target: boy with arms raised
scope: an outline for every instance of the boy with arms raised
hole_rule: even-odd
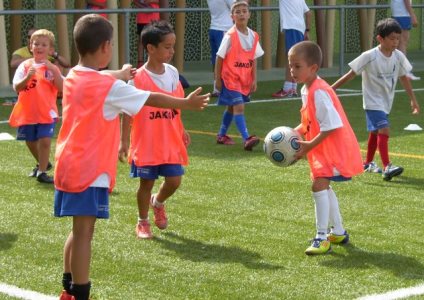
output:
[[[44,183],[53,183],[53,178],[45,173],[53,167],[49,162],[51,139],[54,133],[55,123],[58,117],[58,112],[56,103],[58,91],[62,91],[63,79],[59,68],[48,60],[49,55],[53,54],[54,50],[54,43],[55,39],[53,33],[45,29],[36,30],[31,36],[30,41],[30,47],[33,57],[22,62],[18,67],[14,76],[13,83],[13,87],[18,94],[18,101],[14,107],[9,119],[9,124],[13,127],[18,127],[17,139],[26,141],[27,146],[37,163],[30,175],[32,177],[36,177],[39,182]]]
[[[296,82],[304,84],[301,91],[302,100],[301,117],[301,123],[296,127],[297,131],[305,137],[305,141],[299,141],[301,147],[296,156],[300,158],[306,155],[311,169],[312,187],[312,192],[315,203],[316,229],[316,235],[310,247],[304,251],[308,255],[325,254],[331,250],[331,243],[345,243],[349,242],[349,236],[343,226],[337,196],[330,185],[330,181],[349,181],[352,176],[362,173],[362,165],[359,145],[339,100],[332,88],[323,80],[316,75],[322,60],[321,50],[315,42],[304,41],[295,45],[289,50],[288,57],[291,74]],[[331,224],[331,232],[327,232]]]
[[[110,22],[98,15],[91,14],[81,17],[74,26],[74,40],[80,57],[78,65],[70,71],[64,82],[63,97],[63,122],[58,137],[56,151],[55,186],[55,199],[54,212],[56,217],[73,216],[72,230],[64,245],[64,267],[63,282],[64,290],[60,298],[62,300],[88,300],[90,292],[89,269],[91,257],[91,244],[96,218],[109,218],[108,193],[114,188],[119,144],[119,113],[124,112],[131,115],[137,114],[144,105],[182,109],[201,109],[207,105],[208,95],[199,95],[201,89],[198,89],[186,98],[177,98],[159,93],[142,91],[135,88],[107,73],[97,71],[107,66],[112,58],[112,42],[113,28]],[[126,66],[120,71],[112,72],[115,76],[126,80],[132,78],[130,66]]]
[[[234,117],[237,128],[241,135],[243,140],[244,150],[251,151],[259,142],[259,138],[254,135],[249,135],[246,123],[244,112],[245,103],[250,101],[249,94],[256,91],[257,85],[256,71],[257,67],[256,59],[264,54],[264,52],[259,43],[259,37],[257,33],[252,30],[247,26],[250,16],[249,4],[245,1],[235,1],[231,8],[231,16],[235,24],[225,35],[218,50],[217,55],[215,69],[216,88],[220,91],[218,105],[227,106],[223,114],[220,129],[217,136],[217,144],[232,145],[235,143],[227,134],[228,129]]]
[[[389,136],[389,123],[388,116],[392,107],[397,80],[399,78],[409,97],[413,114],[419,114],[419,106],[412,88],[411,83],[407,76],[412,71],[412,67],[406,57],[401,51],[397,50],[399,43],[402,30],[397,21],[391,18],[387,18],[378,22],[376,29],[376,38],[379,43],[378,46],[363,53],[349,64],[351,70],[332,85],[335,90],[353,78],[358,74],[362,74],[363,106],[366,115],[367,127],[369,132],[367,154],[363,167],[365,171],[376,172],[381,172],[377,166],[373,161],[375,153],[378,148],[383,166],[382,175],[384,180],[389,181],[395,176],[402,174],[403,168],[392,164],[389,158],[388,144]]]
[[[181,119],[181,112],[175,109],[157,108],[145,105],[138,114],[133,117],[131,131],[130,155],[128,161],[131,165],[130,176],[134,178],[140,177],[140,184],[137,193],[138,215],[138,223],[136,227],[136,234],[138,238],[145,239],[153,238],[148,217],[149,205],[153,208],[155,225],[162,230],[167,227],[167,219],[164,202],[172,196],[180,185],[184,172],[183,165],[188,165],[187,147],[190,141],[190,137],[184,129]],[[171,25],[165,21],[154,21],[143,29],[140,39],[148,55],[147,62],[137,70],[135,77],[129,83],[142,90],[164,93],[178,97],[184,97],[184,91],[179,79],[178,70],[169,63],[173,56],[176,37]],[[124,115],[122,122],[121,154],[127,155],[128,134],[131,120],[128,115]],[[165,178],[156,195],[151,194],[155,182],[160,175]]]

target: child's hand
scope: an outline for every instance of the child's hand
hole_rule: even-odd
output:
[[[128,154],[128,144],[124,143],[123,144],[122,140],[119,146],[119,150],[118,155],[119,161],[123,162],[123,163],[127,160]]]
[[[188,103],[188,109],[197,110],[202,110],[207,106],[209,101],[210,93],[204,94],[205,95],[200,95],[202,88],[200,87],[188,95],[186,99]]]
[[[191,143],[191,138],[188,132],[184,130],[183,137],[183,142],[186,147],[188,147]]]
[[[122,68],[121,69],[120,75],[122,76],[120,79],[127,81],[134,78],[136,72],[136,68],[133,68],[131,64],[124,64]]]
[[[36,72],[36,68],[35,67],[31,65],[28,70],[27,74],[27,78],[31,78]]]
[[[255,80],[254,82],[252,82],[251,90],[252,94],[254,92],[256,92],[257,88],[257,83]]]
[[[300,143],[300,148],[298,152],[295,155],[296,158],[299,159],[303,158],[312,148],[310,141],[306,141],[298,140],[299,145]]]

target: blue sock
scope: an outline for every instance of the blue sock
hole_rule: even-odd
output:
[[[223,114],[221,126],[218,135],[220,136],[225,136],[231,123],[233,118],[233,114],[225,110]]]
[[[234,115],[234,119],[237,127],[244,141],[249,137],[248,131],[246,125],[244,114],[240,114],[238,115]]]

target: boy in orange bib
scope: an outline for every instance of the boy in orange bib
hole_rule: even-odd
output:
[[[343,226],[337,196],[330,185],[330,181],[349,181],[353,175],[362,174],[362,163],[359,145],[339,100],[332,88],[323,80],[316,75],[322,60],[322,54],[318,45],[312,42],[304,41],[293,46],[288,53],[289,65],[292,76],[297,83],[304,83],[301,93],[302,98],[301,123],[295,129],[305,137],[305,141],[300,141],[301,147],[296,158],[307,156],[311,171],[313,198],[315,202],[316,228],[316,235],[310,247],[304,252],[309,255],[325,254],[331,250],[331,243],[339,243],[343,244],[349,242],[349,236]],[[328,233],[330,225],[332,230]]]
[[[120,136],[120,113],[124,112],[131,115],[136,115],[144,105],[166,108],[201,110],[207,105],[209,95],[200,95],[200,88],[185,98],[179,98],[159,93],[139,90],[116,78],[127,80],[134,76],[130,65],[125,65],[121,71],[98,72],[108,65],[112,57],[113,41],[113,27],[107,19],[95,14],[89,14],[79,19],[74,28],[74,40],[80,57],[78,65],[72,68],[64,81],[63,98],[63,121],[57,140],[56,153],[54,214],[58,217],[72,216],[72,230],[66,240],[64,247],[64,271],[62,283],[64,288],[60,300],[88,300],[91,286],[89,278],[91,255],[91,242],[93,237],[96,218],[109,218],[109,193],[114,189]]]
[[[44,29],[36,30],[31,36],[30,41],[30,47],[33,57],[22,62],[18,67],[14,76],[13,83],[13,87],[18,94],[18,101],[14,107],[10,116],[9,121],[10,126],[18,128],[17,140],[26,140],[26,145],[37,162],[36,166],[29,176],[36,177],[39,182],[44,183],[53,183],[53,178],[46,173],[52,166],[49,162],[51,139],[54,133],[55,123],[58,117],[58,112],[56,103],[58,91],[62,91],[63,79],[59,68],[49,61],[48,56],[54,53],[54,43],[55,39],[53,33]]]
[[[231,8],[231,15],[235,24],[225,35],[218,50],[215,67],[215,73],[216,87],[220,92],[218,101],[218,105],[226,106],[222,119],[220,128],[217,137],[217,143],[225,145],[233,145],[234,141],[226,134],[233,118],[243,140],[243,145],[245,150],[250,151],[259,143],[259,138],[254,135],[249,135],[246,123],[244,112],[245,103],[250,101],[249,97],[251,93],[256,91],[257,85],[256,71],[257,65],[256,59],[264,54],[264,52],[260,45],[258,34],[249,28],[247,24],[250,17],[249,4],[245,1],[235,1]]]
[[[131,165],[130,176],[134,178],[140,177],[140,185],[137,193],[138,215],[138,223],[136,227],[137,238],[153,238],[148,217],[149,205],[153,208],[155,225],[162,230],[167,227],[167,219],[164,202],[172,196],[180,185],[184,171],[183,166],[188,164],[187,147],[190,141],[190,137],[183,127],[180,110],[157,108],[145,105],[138,114],[132,118],[131,139],[128,161]],[[158,92],[180,97],[184,97],[184,92],[180,82],[178,70],[169,63],[173,56],[176,37],[171,25],[165,21],[154,21],[143,29],[140,37],[148,55],[147,63],[137,70],[134,80],[129,82],[139,89]],[[124,115],[122,128],[123,132],[121,144],[121,154],[127,155],[128,134],[130,123],[129,117]],[[155,195],[151,194],[155,181],[160,176],[166,178]]]

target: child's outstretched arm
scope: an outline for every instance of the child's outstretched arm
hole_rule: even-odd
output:
[[[412,114],[417,114],[420,112],[420,108],[415,96],[415,94],[413,91],[410,79],[405,75],[405,76],[398,77],[400,81],[408,95],[410,99],[410,103],[412,111]]]
[[[124,113],[122,116],[121,121],[121,139],[119,147],[119,152],[118,157],[121,162],[125,162],[128,155],[129,146],[130,134],[131,117],[128,115]]]
[[[133,68],[131,64],[124,64],[122,68],[119,70],[104,70],[99,73],[109,74],[118,79],[125,81],[127,81],[134,78],[134,77],[136,70],[137,69]]]
[[[208,104],[210,95],[209,93],[201,95],[200,94],[203,88],[199,87],[185,98],[180,98],[160,93],[155,92],[151,92],[150,95],[145,104],[151,106],[163,108],[171,108],[191,110],[203,110]]]
[[[336,90],[341,86],[355,77],[357,75],[352,71],[354,70],[350,70],[350,71],[337,80],[331,87],[334,89],[332,90]]]

